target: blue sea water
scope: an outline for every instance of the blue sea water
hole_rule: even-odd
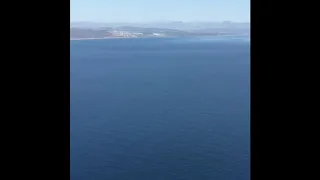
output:
[[[165,38],[115,39],[70,41],[71,56],[70,61],[70,111],[71,115],[70,124],[71,150],[70,154],[71,168],[71,180],[246,180],[250,180],[250,40],[246,37],[216,37],[214,38]]]

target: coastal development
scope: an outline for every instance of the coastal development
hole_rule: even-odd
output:
[[[139,27],[129,26],[122,26],[120,27],[103,27],[95,28],[73,27],[70,28],[70,39],[89,39],[112,38],[128,38],[151,37],[179,37],[202,36],[208,36],[227,35],[248,34],[250,30],[239,30],[232,28],[226,29],[228,28],[199,29],[193,30],[162,28]]]
[[[139,28],[132,28],[127,27],[123,28],[111,29],[107,28],[98,29],[78,28],[70,28],[70,37],[71,39],[82,38],[130,38],[149,37],[159,37],[180,36],[184,36],[188,33],[187,32],[174,30],[164,29]]]
[[[110,32],[106,32],[106,37],[137,37],[150,36],[154,36],[156,37],[167,36],[163,33],[156,33],[148,34],[141,32],[136,32],[124,31],[120,31],[114,30]]]

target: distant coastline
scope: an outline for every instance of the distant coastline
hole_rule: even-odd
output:
[[[135,38],[139,38],[137,37],[102,37],[100,38],[71,38],[69,39],[73,41],[76,40],[92,40],[107,39],[122,39]]]
[[[121,27],[104,27],[95,29],[87,28],[70,28],[70,40],[86,40],[103,39],[107,39],[138,38],[157,38],[180,37],[208,37],[229,35],[233,35],[248,34],[250,33],[249,29],[225,28],[204,29],[190,30],[173,29],[161,28],[149,28],[126,26]]]
[[[132,39],[141,38],[139,39],[144,38],[163,38],[176,37],[180,37],[178,36],[163,36],[153,37],[151,36],[147,37],[149,36],[141,37],[136,37],[130,36],[132,37],[108,37],[92,38],[70,38],[70,41],[87,40],[94,40],[111,39]],[[187,36],[190,37],[218,37],[225,36],[229,36],[233,37],[231,36],[244,35],[248,35],[246,34],[221,34],[219,35],[215,35],[199,36]]]

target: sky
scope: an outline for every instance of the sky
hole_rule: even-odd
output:
[[[70,18],[71,22],[81,21],[102,22],[148,22],[171,21],[183,21],[187,22],[198,21],[223,21],[246,22],[250,22],[250,0],[70,0]]]

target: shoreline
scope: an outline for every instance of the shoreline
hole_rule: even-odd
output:
[[[70,41],[83,40],[97,40],[101,39],[99,40],[106,39],[126,39],[143,38],[151,38],[149,37],[103,37],[99,38],[71,38]],[[231,36],[248,35],[246,34],[219,34],[221,35],[205,36],[192,36],[195,37],[216,37]],[[153,38],[162,38],[175,37],[173,36],[160,36],[156,37]]]
[[[91,40],[106,39],[120,39],[135,38],[139,38],[137,37],[103,37],[101,38],[73,38],[69,39],[72,41],[75,40]]]

